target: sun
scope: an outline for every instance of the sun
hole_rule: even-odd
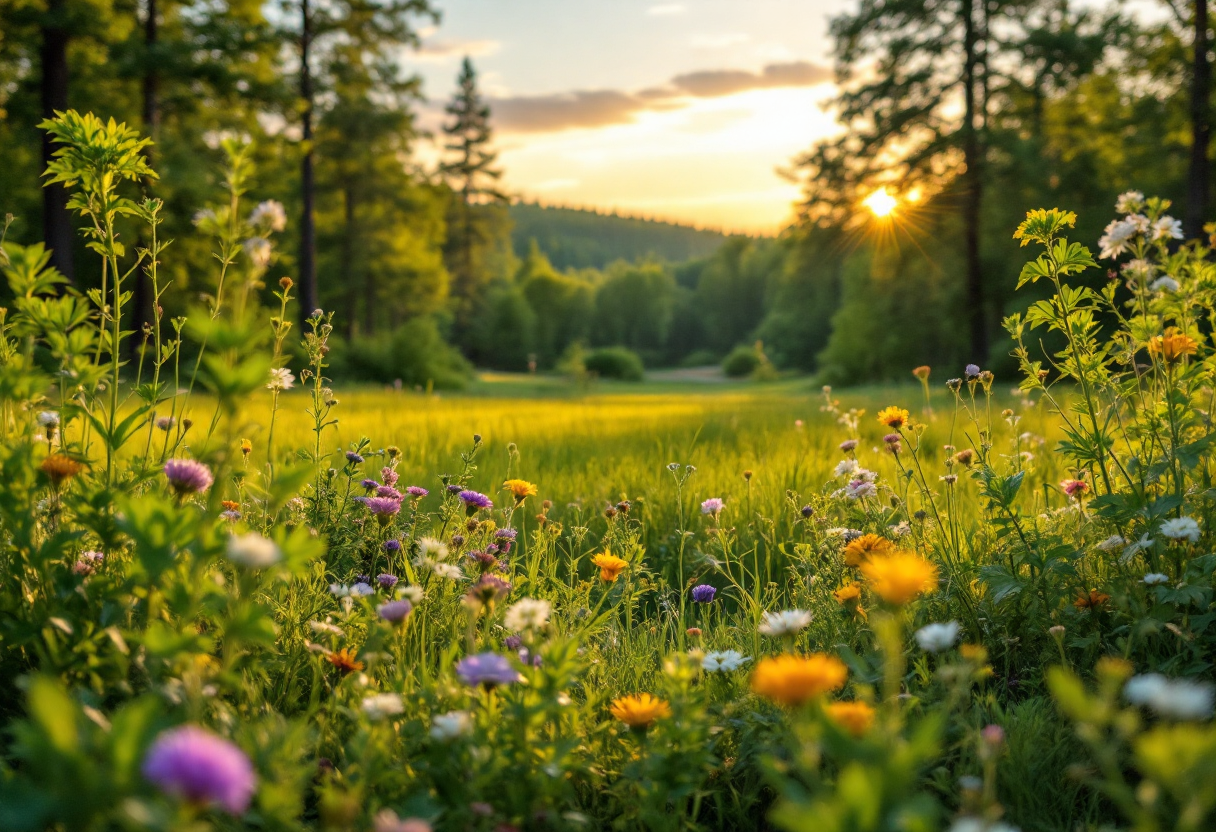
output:
[[[861,203],[872,212],[875,217],[882,218],[890,216],[895,210],[899,201],[887,191],[886,187],[882,187],[871,194]]]

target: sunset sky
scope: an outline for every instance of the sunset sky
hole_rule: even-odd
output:
[[[461,57],[470,54],[479,70],[483,92],[490,99],[507,189],[520,196],[556,204],[610,209],[736,231],[773,233],[788,219],[799,190],[777,173],[791,158],[834,129],[832,119],[819,104],[833,92],[826,19],[846,6],[845,0],[684,0],[680,2],[647,2],[643,0],[441,0],[442,24],[425,32],[423,49],[409,58],[410,67],[422,76],[429,101],[421,121],[431,130],[442,122],[442,105],[452,92]]]

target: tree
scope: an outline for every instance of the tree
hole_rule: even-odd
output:
[[[478,92],[476,72],[470,59],[465,56],[458,79],[458,89],[445,109],[452,120],[442,128],[448,139],[444,148],[455,156],[441,164],[440,171],[447,179],[454,192],[453,215],[449,222],[448,262],[453,278],[452,294],[455,302],[458,327],[466,327],[476,300],[491,277],[482,260],[485,251],[508,232],[506,217],[497,208],[506,202],[506,196],[496,186],[503,172],[494,166],[498,155],[492,148],[491,110]]]

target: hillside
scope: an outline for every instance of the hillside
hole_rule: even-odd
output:
[[[671,262],[680,262],[709,255],[729,237],[720,232],[654,220],[635,218],[586,210],[543,206],[535,203],[520,202],[511,206],[510,213],[513,222],[512,241],[517,252],[526,252],[533,239],[557,269],[594,267],[601,268],[616,260],[634,261],[649,257]]]

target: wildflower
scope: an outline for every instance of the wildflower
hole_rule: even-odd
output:
[[[703,604],[707,604],[713,601],[716,593],[716,588],[710,585],[702,584],[694,587],[691,591],[692,601]]]
[[[421,818],[411,817],[403,819],[390,809],[381,809],[373,819],[373,832],[433,832],[433,827],[429,822]]]
[[[810,519],[814,514],[814,507],[808,504],[803,506],[800,510],[801,516],[805,519]]]
[[[410,486],[406,488],[406,493],[413,499],[417,500],[428,496],[429,492],[427,489],[417,486]]]
[[[608,583],[615,582],[620,573],[628,567],[628,562],[606,551],[604,553],[596,555],[591,561],[594,566],[599,567],[601,580]]]
[[[275,200],[266,200],[258,204],[251,213],[249,217],[249,224],[255,227],[264,227],[271,231],[280,232],[286,228],[287,218],[283,205]]]
[[[671,709],[667,702],[648,693],[642,693],[622,697],[613,701],[610,710],[613,716],[635,731],[643,731],[649,727],[659,718],[666,718],[671,716]]]
[[[272,248],[269,240],[262,237],[252,237],[244,241],[243,247],[246,254],[255,267],[262,270],[268,266],[271,258]]]
[[[1120,557],[1120,562],[1127,563],[1137,554],[1152,547],[1156,543],[1145,532],[1138,540],[1127,545]]]
[[[84,467],[83,463],[65,454],[58,453],[50,455],[43,460],[39,469],[48,476],[56,490],[63,482],[76,476]]]
[[[954,474],[947,474],[939,477],[940,480],[948,485],[952,485],[957,484],[958,476]]]
[[[252,451],[252,442],[248,439],[242,439],[240,445],[240,449],[243,457],[248,457]]]
[[[484,606],[492,605],[506,596],[511,588],[511,584],[503,579],[491,574],[483,574],[473,586],[467,591],[467,598],[471,601]]]
[[[724,508],[725,504],[723,499],[714,497],[716,498],[709,498],[702,502],[701,507],[701,514],[708,515],[717,518]]]
[[[906,604],[920,594],[936,589],[938,574],[937,566],[911,551],[896,551],[891,553],[873,557],[860,565],[860,570],[870,583],[871,589],[885,601],[897,605]]]
[[[334,667],[344,673],[358,672],[364,670],[364,664],[356,659],[356,655],[354,651],[348,648],[344,648],[329,654],[325,657]]]
[[[1115,211],[1120,214],[1126,214],[1137,213],[1144,205],[1145,198],[1143,193],[1139,191],[1131,190],[1120,195],[1117,199],[1115,205]]]
[[[72,573],[86,577],[92,575],[104,560],[104,554],[97,551],[83,551],[72,566]]]
[[[1183,231],[1181,221],[1165,214],[1152,223],[1152,238],[1154,241],[1171,239],[1183,239]]]
[[[853,582],[851,582],[841,586],[832,593],[834,599],[843,606],[855,605],[860,601],[861,593],[861,589],[859,585]]]
[[[464,657],[456,666],[456,673],[467,686],[474,687],[480,685],[488,689],[498,685],[505,685],[517,682],[521,676],[502,655],[489,652]]]
[[[877,420],[882,424],[893,429],[898,430],[908,425],[909,419],[909,411],[895,406],[889,406],[878,412]]]
[[[1167,276],[1163,276],[1150,283],[1148,288],[1152,291],[1157,292],[1166,292],[1173,293],[1178,291],[1180,287],[1178,281],[1171,277]]]
[[[295,377],[287,367],[273,368],[270,371],[270,381],[266,384],[266,389],[273,391],[283,391],[290,390],[294,385]]]
[[[732,672],[740,668],[749,661],[750,657],[745,656],[738,651],[732,650],[710,652],[704,655],[701,662],[702,669],[707,672]]]
[[[943,623],[932,623],[915,632],[915,638],[919,647],[926,652],[935,653],[940,653],[950,649],[957,641],[960,631],[960,625],[956,620]]]
[[[894,551],[895,545],[885,538],[875,534],[865,534],[847,543],[842,552],[843,560],[846,566],[857,567],[873,556],[884,554]]]
[[[163,416],[156,419],[155,426],[163,432],[168,433],[177,423],[177,419],[172,416]]]
[[[365,461],[363,456],[355,451],[346,451],[345,457],[349,463],[356,464],[361,464]]]
[[[1110,599],[1110,595],[1099,592],[1094,588],[1087,593],[1080,594],[1073,604],[1078,610],[1095,609],[1104,606]]]
[[[424,592],[421,586],[415,585],[407,585],[409,586],[399,587],[396,592],[397,597],[410,601],[415,607],[421,602],[424,596]]]
[[[227,558],[232,562],[250,569],[263,569],[278,563],[282,558],[282,553],[275,542],[255,532],[242,535],[231,535],[228,540],[226,552]]]
[[[439,563],[435,563],[432,567],[432,571],[436,576],[453,581],[462,579],[465,577],[459,566],[453,564]]]
[[[467,514],[471,516],[482,510],[493,508],[493,502],[485,495],[475,491],[469,490],[460,490],[457,496],[465,505]]]
[[[379,721],[389,716],[401,714],[404,710],[401,694],[393,693],[381,693],[367,696],[362,700],[361,709],[372,721]]]
[[[1096,544],[1096,548],[1102,551],[1110,551],[1121,546],[1125,545],[1127,542],[1121,535],[1115,534]]]
[[[167,461],[164,467],[164,473],[170,484],[179,496],[204,491],[212,485],[213,477],[210,468],[202,463],[192,459],[176,458]]]
[[[1137,224],[1128,220],[1114,220],[1105,227],[1104,234],[1099,238],[1100,259],[1112,259],[1127,251],[1129,242],[1137,234]]]
[[[381,526],[387,525],[400,510],[402,501],[389,497],[371,497],[363,499],[364,503],[371,512],[377,519]]]
[[[397,576],[387,573],[381,573],[376,579],[381,588],[388,590],[395,586],[399,580]],[[384,547],[390,551],[395,551],[400,548],[399,542],[396,547],[389,550],[388,543],[396,543],[396,541],[387,541]]]
[[[1168,327],[1163,334],[1150,338],[1147,345],[1149,353],[1153,355],[1159,355],[1168,363],[1174,363],[1186,356],[1197,354],[1198,345],[1196,341],[1182,332],[1176,327]]]
[[[1020,832],[1020,829],[1002,821],[994,821],[968,816],[957,817],[947,832]],[[982,780],[980,780],[977,789],[982,787]]]
[[[1135,676],[1128,680],[1124,688],[1124,697],[1133,704],[1147,706],[1162,717],[1184,721],[1194,721],[1206,719],[1213,714],[1214,688],[1211,683],[1193,681],[1185,679],[1169,679],[1160,674],[1152,673]]]
[[[403,622],[408,616],[412,609],[412,605],[410,601],[405,599],[401,599],[383,603],[377,607],[378,615],[383,619],[388,622],[396,624]]]
[[[930,375],[931,369],[929,365],[921,365],[912,370],[912,374],[919,380],[923,382],[927,381]]]
[[[958,378],[947,379],[946,385],[948,389],[957,394],[963,383],[963,379]]]
[[[546,600],[525,598],[519,600],[508,608],[504,617],[504,626],[513,632],[536,631],[542,630],[547,626],[551,611],[551,603]]]
[[[471,715],[467,712],[457,710],[433,717],[429,734],[434,739],[442,741],[449,741],[472,732],[473,725]]]
[[[447,557],[449,552],[447,546],[439,540],[433,537],[425,536],[417,540],[417,544],[422,554],[441,560]]]
[[[840,451],[847,453],[851,452],[856,449],[858,442],[856,439],[849,439],[840,443],[839,448]]]
[[[829,718],[847,732],[856,737],[861,737],[872,727],[876,713],[873,708],[865,702],[854,701],[852,702],[837,702],[827,705],[826,712]]]
[[[861,470],[860,463],[854,459],[846,459],[839,462],[833,470],[835,479],[844,476],[849,476]]]
[[[1060,487],[1069,498],[1079,499],[1083,495],[1089,490],[1089,485],[1084,480],[1074,479],[1065,479],[1060,482]]]
[[[762,659],[756,666],[751,681],[752,690],[757,694],[784,705],[797,706],[843,686],[847,678],[847,667],[836,657],[818,653],[805,656],[788,654]]]
[[[1172,518],[1163,522],[1158,530],[1162,535],[1173,540],[1186,540],[1192,543],[1198,542],[1201,533],[1197,521],[1187,515],[1177,518]]]
[[[850,482],[843,490],[844,495],[847,499],[854,500],[877,496],[877,487],[873,482],[862,479],[858,479]]]
[[[386,485],[380,485],[375,489],[377,497],[386,498],[396,500],[399,504],[403,499],[403,495],[394,488]]]
[[[776,637],[793,635],[805,629],[810,623],[813,615],[807,611],[795,609],[778,612],[764,612],[758,630],[761,634]]]
[[[232,815],[239,815],[248,808],[257,784],[257,778],[248,756],[231,742],[192,724],[164,731],[155,740],[145,756],[141,769],[143,776],[165,793],[200,805],[215,805]]]
[[[1164,584],[1169,581],[1169,576],[1161,573],[1147,573],[1142,577],[1142,582],[1150,586]]]
[[[528,496],[534,496],[538,493],[538,489],[536,485],[521,479],[508,479],[502,485],[509,490],[513,496],[517,504],[522,503]]]
[[[979,366],[974,364],[966,364],[964,372],[964,376],[967,381],[973,381],[979,378],[981,371]]]
[[[54,429],[60,425],[60,417],[58,413],[54,411],[42,411],[37,414],[36,419],[37,424],[44,428]]]
[[[954,456],[955,462],[966,467],[970,467],[973,461],[975,451],[969,448],[957,452]]]
[[[349,592],[352,597],[365,597],[374,594],[374,591],[368,582],[367,576],[357,576],[358,579],[350,588]]]

